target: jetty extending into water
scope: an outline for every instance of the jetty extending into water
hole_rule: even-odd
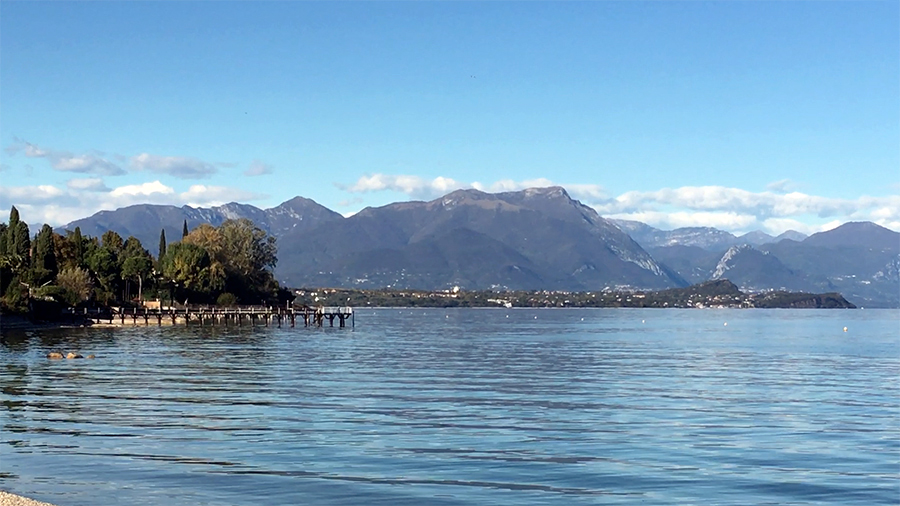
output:
[[[193,305],[188,306],[153,308],[140,307],[130,308],[122,308],[70,309],[63,312],[64,317],[71,318],[73,323],[80,321],[89,324],[151,325],[178,324],[249,326],[287,326],[294,327],[302,322],[303,326],[323,327],[327,321],[328,327],[334,327],[336,319],[339,327],[355,326],[355,319],[352,307],[276,307],[254,306],[225,307]]]

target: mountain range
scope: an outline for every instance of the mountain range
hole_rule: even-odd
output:
[[[707,280],[728,279],[746,291],[785,290],[820,292],[838,291],[857,306],[900,307],[900,234],[870,222],[853,222],[807,237],[791,230],[775,238],[758,230],[739,237],[716,228],[694,227],[664,231],[639,222],[606,219],[571,197],[561,186],[493,194],[462,189],[431,201],[400,202],[364,210],[347,218],[309,199],[298,197],[266,210],[237,202],[210,208],[181,207],[143,204],[100,213],[65,225],[59,231],[81,227],[82,234],[97,236],[112,229],[124,237],[135,235],[153,254],[162,228],[170,243],[180,239],[183,221],[191,228],[203,222],[218,225],[230,218],[248,218],[277,238],[279,260],[275,276],[287,286],[439,289],[457,286],[468,289],[537,289],[583,291],[623,288],[657,289],[679,287]]]

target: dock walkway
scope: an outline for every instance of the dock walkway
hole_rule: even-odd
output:
[[[176,323],[207,325],[223,324],[236,326],[253,325],[276,326],[289,325],[294,328],[301,321],[305,327],[315,326],[322,328],[327,320],[329,327],[334,327],[337,319],[339,327],[355,326],[353,307],[276,307],[254,306],[222,307],[214,306],[191,305],[175,307],[163,307],[159,309],[143,308],[128,308],[70,309],[63,313],[74,321],[79,320],[95,323],[112,323],[139,325],[161,325],[165,323],[178,324]]]

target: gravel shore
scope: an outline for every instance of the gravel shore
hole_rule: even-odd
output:
[[[2,491],[0,491],[0,506],[53,506],[52,504],[33,500]]]

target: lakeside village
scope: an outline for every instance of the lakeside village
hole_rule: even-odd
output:
[[[169,243],[162,229],[156,257],[134,237],[124,238],[109,230],[99,238],[82,235],[79,228],[61,235],[45,224],[34,237],[14,206],[7,224],[0,223],[0,309],[4,316],[19,315],[34,321],[53,321],[83,311],[114,308],[119,314],[140,308],[146,320],[150,311],[189,311],[189,307],[216,308],[252,307],[285,309],[294,315],[299,308],[308,313],[312,308],[333,307],[538,307],[759,308],[853,308],[839,293],[817,294],[783,292],[745,293],[728,280],[710,281],[688,287],[656,291],[638,291],[619,288],[593,292],[484,290],[468,291],[455,288],[433,291],[386,289],[288,289],[279,285],[272,274],[277,261],[275,239],[248,219],[229,220],[217,227],[205,223],[189,231],[185,221],[180,240]],[[191,320],[185,312],[184,322]]]
[[[384,289],[376,290],[342,289],[295,290],[295,304],[334,306],[339,304],[355,307],[412,307],[435,308],[461,307],[594,308],[839,308],[856,308],[838,293],[815,294],[781,291],[770,291],[758,293],[744,293],[730,281],[722,279],[705,282],[687,287],[655,291],[639,291],[621,287],[593,292],[554,291],[550,290],[530,291],[464,291],[458,287],[435,291]]]

